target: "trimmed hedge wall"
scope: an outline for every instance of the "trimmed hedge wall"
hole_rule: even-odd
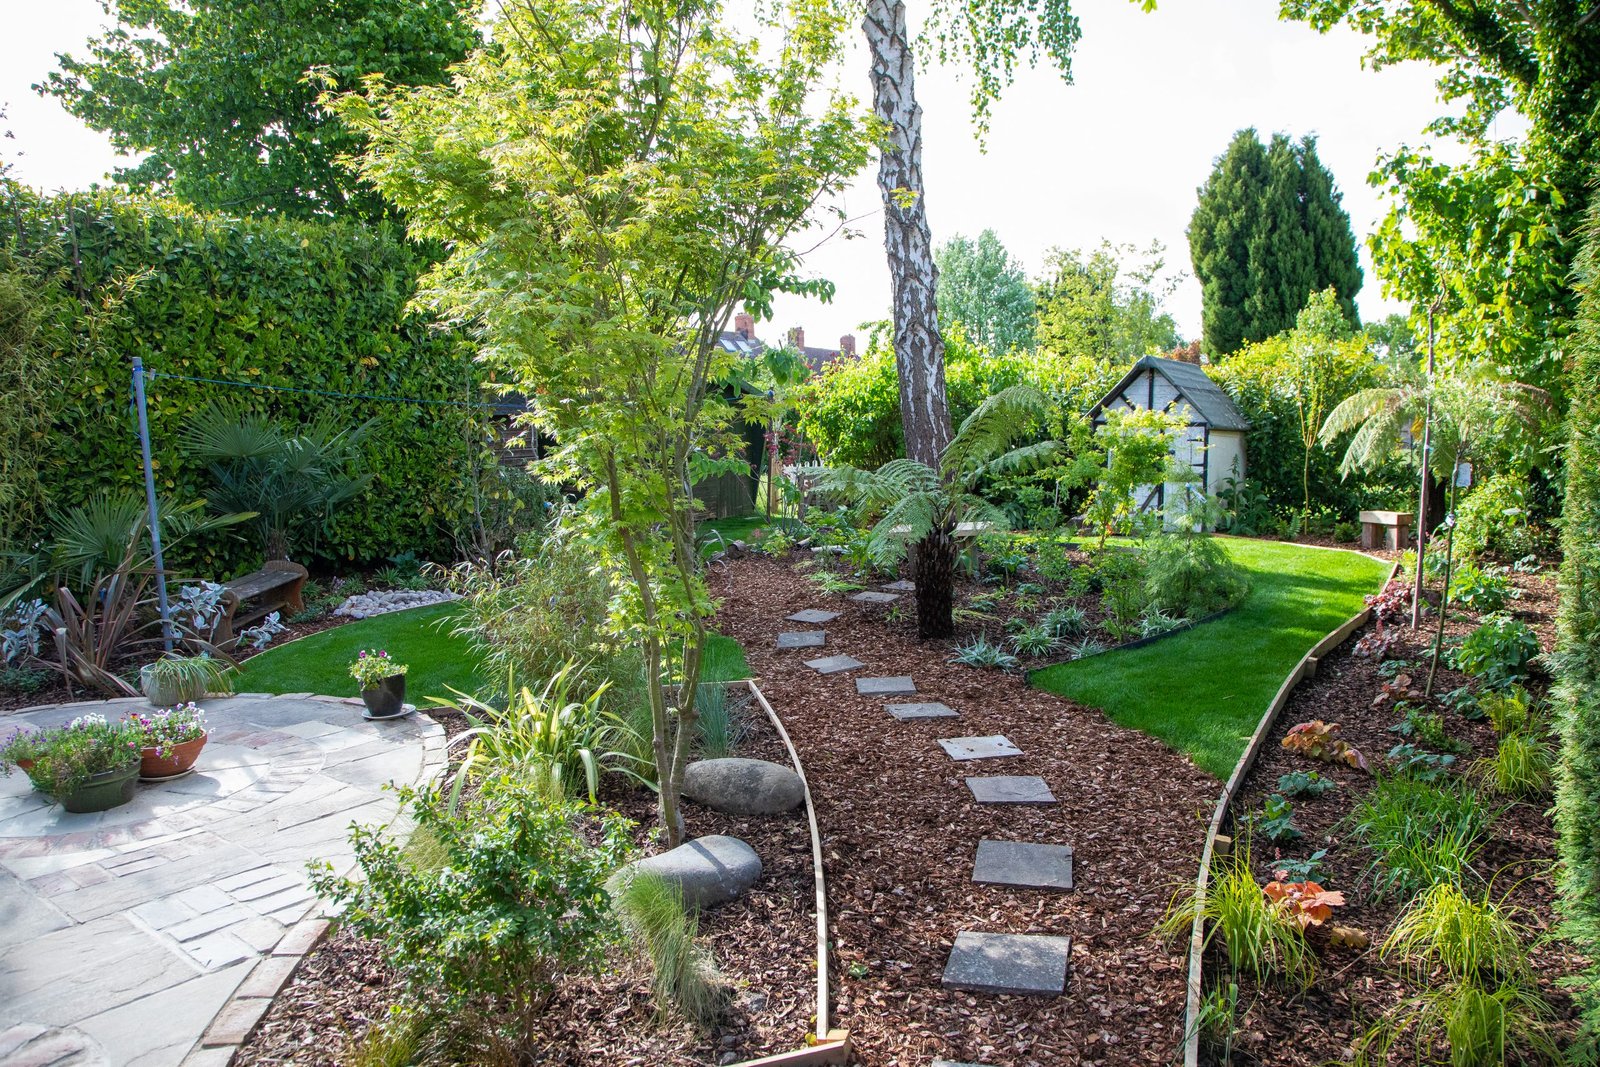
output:
[[[1576,263],[1580,301],[1572,347],[1574,358],[1569,377],[1571,404],[1568,418],[1569,446],[1567,457],[1557,661],[1558,722],[1562,745],[1557,778],[1555,818],[1563,864],[1563,901],[1571,935],[1581,951],[1594,959],[1600,954],[1600,826],[1594,815],[1600,804],[1600,195],[1592,196],[1583,248]],[[1600,965],[1590,969],[1582,1000],[1590,1030],[1600,1029]]]
[[[43,473],[47,511],[80,503],[99,490],[142,488],[136,426],[130,399],[131,358],[141,356],[150,371],[292,388],[478,403],[484,399],[467,340],[406,309],[427,258],[396,229],[356,224],[246,220],[204,215],[188,208],[100,193],[44,197],[9,184],[0,188],[0,249],[45,283],[60,388]],[[368,561],[407,551],[440,558],[450,555],[451,533],[465,522],[474,458],[481,455],[483,410],[332,398],[157,378],[149,383],[150,428],[159,490],[181,502],[201,498],[209,483],[204,468],[185,459],[177,441],[189,414],[215,399],[295,422],[333,408],[352,423],[377,419],[365,449],[376,480],[365,496],[342,507],[316,546],[296,546],[296,557]],[[189,567],[227,574],[257,565],[259,548],[233,539],[213,543]],[[91,344],[86,334],[90,308],[103,302],[126,276],[137,276],[132,293]]]

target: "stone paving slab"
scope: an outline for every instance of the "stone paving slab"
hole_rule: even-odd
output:
[[[899,594],[868,590],[853,594],[848,599],[861,603],[880,604],[890,603],[900,598]]]
[[[965,778],[965,782],[977,802],[982,804],[1013,805],[1049,805],[1057,803],[1057,799],[1053,794],[1044,779],[1034,776],[990,776]]]
[[[791,621],[812,624],[821,624],[831,621],[840,617],[840,613],[821,609],[810,608],[795,612],[785,617],[787,621]]]
[[[168,783],[141,784],[132,802],[107,812],[73,816],[33,790],[24,775],[0,780],[0,1033],[77,1030],[111,1053],[110,1063],[178,1067],[208,1032],[233,1034],[263,1003],[235,1007],[234,991],[260,960],[298,957],[310,944],[298,932],[317,903],[305,879],[309,859],[349,862],[349,823],[390,825],[398,806],[386,783],[412,784],[435,777],[443,767],[443,728],[423,716],[383,724],[363,721],[359,706],[333,698],[259,696],[205,700],[212,735],[193,774]],[[144,706],[140,700],[31,708],[7,717],[6,725],[51,726],[92,710],[113,717]]]
[[[951,717],[958,717],[957,711],[940,702],[888,704],[885,709],[895,718],[902,721]]]
[[[943,975],[942,983],[945,988],[979,993],[1054,996],[1064,993],[1070,952],[1070,938],[1062,936],[1007,934],[964,931],[958,934]]]
[[[776,637],[776,648],[782,650],[808,648],[824,646],[826,639],[826,630],[781,632]]]
[[[915,583],[907,580],[898,580],[883,586],[884,590],[900,593],[909,593],[915,590]]]
[[[1072,859],[1073,853],[1070,846],[985,839],[980,839],[975,856],[973,882],[978,884],[995,885],[1063,892],[1073,889]]]
[[[903,696],[914,695],[917,691],[911,676],[886,676],[883,677],[857,678],[855,683],[858,694],[869,696]]]
[[[953,760],[962,761],[975,759],[1019,756],[1023,753],[1008,739],[1002,735],[990,735],[942,739],[938,742]]]
[[[857,669],[865,666],[864,663],[847,655],[841,654],[805,661],[805,665],[825,675]]]

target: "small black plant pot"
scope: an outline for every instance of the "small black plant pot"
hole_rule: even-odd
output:
[[[371,718],[389,718],[398,717],[404,714],[405,674],[395,674],[381,680],[376,687],[364,689],[361,695]]]

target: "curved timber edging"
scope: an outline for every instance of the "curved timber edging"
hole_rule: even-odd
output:
[[[795,1067],[847,1063],[852,1047],[847,1030],[834,1030],[830,1024],[830,1003],[826,887],[819,828],[809,783],[798,753],[781,719],[752,677],[744,682],[775,728],[802,783],[812,848],[817,936],[816,959],[816,1029],[807,1048],[743,1062],[736,1067],[786,1064]]]
[[[1208,826],[1194,889],[1195,915],[1190,935],[1185,1020],[1184,1067],[1198,1067],[1200,1039],[1199,1017],[1202,997],[1203,958],[1205,943],[1204,904],[1217,837],[1228,816],[1232,801],[1252,768],[1291,694],[1300,681],[1315,674],[1320,660],[1339,646],[1371,619],[1372,608],[1365,608],[1325,636],[1307,652],[1285,678],[1263,715],[1222,791]],[[1379,591],[1386,588],[1400,572],[1400,562],[1394,562]]]

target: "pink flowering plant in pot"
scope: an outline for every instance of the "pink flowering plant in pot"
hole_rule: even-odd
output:
[[[141,759],[140,777],[147,779],[164,779],[187,773],[192,769],[208,737],[204,709],[191,701],[149,714],[137,713],[128,715],[125,721],[140,733]]]
[[[24,770],[36,789],[57,799],[68,812],[83,813],[106,810],[132,800],[140,764],[139,734],[125,722],[110,722],[101,714],[88,714],[75,719],[64,726],[17,733],[0,746],[0,772],[9,775],[13,767]]]
[[[385,650],[360,650],[357,659],[349,666],[349,673],[361,687],[361,695],[370,715],[375,718],[395,717],[403,713],[404,707],[406,665],[396,662]]]

